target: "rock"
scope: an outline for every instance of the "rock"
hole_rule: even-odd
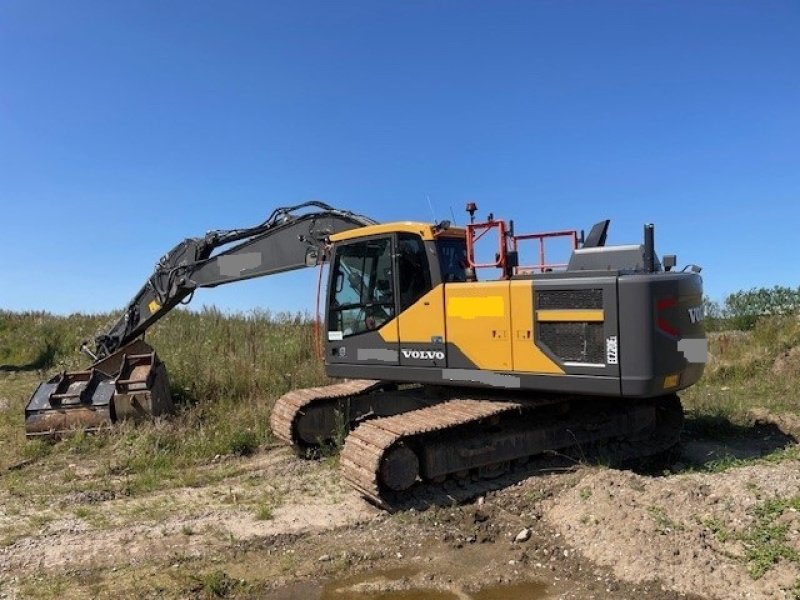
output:
[[[320,556],[318,560],[320,562],[326,562],[331,560],[331,556],[327,554],[323,554],[325,555]]]
[[[532,533],[529,528],[524,528],[515,536],[514,541],[516,543],[521,543],[525,542],[530,539]]]

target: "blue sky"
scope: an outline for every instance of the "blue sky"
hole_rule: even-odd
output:
[[[518,231],[588,227],[600,218],[612,218],[609,243],[637,242],[643,222],[656,222],[658,250],[704,266],[706,291],[714,298],[751,286],[800,283],[798,232],[800,218],[800,2],[713,1],[339,2],[112,2],[5,0],[0,5],[0,226],[5,270],[0,286],[0,308],[96,312],[123,306],[147,277],[158,257],[184,237],[260,222],[274,207],[316,198],[381,220],[430,219],[429,196],[437,218],[462,217],[464,202],[474,199],[485,212],[515,219]],[[193,305],[214,304],[228,310],[305,310],[313,306],[315,274],[303,271],[201,292]]]

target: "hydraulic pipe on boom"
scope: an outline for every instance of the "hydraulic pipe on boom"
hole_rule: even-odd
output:
[[[28,436],[51,436],[77,426],[99,429],[124,418],[156,416],[173,410],[166,370],[152,348],[143,341],[144,332],[176,306],[190,302],[195,290],[318,265],[325,261],[325,247],[331,235],[351,229],[376,224],[373,219],[315,201],[294,206],[278,208],[261,224],[249,228],[210,231],[203,238],[189,238],[179,243],[159,260],[153,273],[130,302],[121,317],[104,333],[96,337],[94,351],[85,342],[81,349],[95,361],[88,370],[77,372],[63,372],[38,386],[26,408],[26,432]]]

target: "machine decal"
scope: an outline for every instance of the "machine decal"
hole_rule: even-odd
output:
[[[468,369],[442,369],[442,379],[451,381],[472,382],[492,386],[506,388],[521,388],[520,378],[521,377],[488,371]]]
[[[219,255],[217,261],[220,275],[227,277],[236,277],[245,271],[254,269],[261,266],[263,260],[261,252],[243,252],[229,255]]]
[[[448,317],[467,319],[473,319],[483,317],[501,317],[505,316],[505,304],[503,296],[487,296],[485,297],[453,297],[448,299],[447,306],[447,311]]]
[[[617,336],[612,335],[607,337],[606,342],[606,363],[610,365],[614,365],[618,364],[618,343]]]
[[[688,312],[690,321],[693,325],[701,322],[704,320],[704,312],[702,306],[695,307],[687,308]]]
[[[678,341],[678,350],[682,352],[684,356],[689,363],[707,363],[708,357],[708,342],[706,338],[684,338]]]
[[[396,363],[398,359],[398,355],[396,350],[381,348],[357,348],[357,361],[363,361],[372,360],[389,363]]]
[[[148,305],[148,310],[149,308],[151,314],[153,314],[161,308],[161,304],[156,300],[154,298]]]
[[[343,340],[343,335],[344,335],[342,331],[329,331],[328,334],[328,340],[331,341],[339,341]]]
[[[445,355],[444,351],[424,350],[401,349],[402,357],[407,358],[425,360],[445,360]]]

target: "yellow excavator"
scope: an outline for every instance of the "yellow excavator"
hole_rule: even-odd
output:
[[[87,371],[62,373],[39,385],[25,409],[28,437],[57,435],[76,427],[100,430],[124,418],[146,418],[172,411],[166,367],[143,338],[145,331],[178,304],[189,302],[194,290],[305,267],[329,265],[322,347],[327,375],[345,380],[329,386],[291,391],[276,401],[270,423],[276,436],[305,454],[348,430],[340,460],[343,477],[372,502],[384,504],[421,482],[497,474],[534,454],[603,441],[637,457],[660,452],[676,444],[684,417],[677,393],[701,378],[708,353],[703,325],[701,269],[693,264],[677,271],[675,255],[656,256],[653,225],[645,225],[641,244],[606,246],[609,220],[596,224],[587,235],[576,230],[516,235],[513,223],[492,217],[476,223],[474,202],[467,205],[469,224],[402,222],[380,224],[367,217],[316,202],[276,209],[264,223],[248,228],[210,232],[203,237],[186,239],[161,258],[153,273],[111,329],[95,339],[94,349],[82,348],[95,362]],[[545,242],[558,236],[572,244],[568,263],[546,264]],[[538,262],[520,265],[521,245],[539,245]],[[491,270],[497,276],[479,280],[478,274]]]

